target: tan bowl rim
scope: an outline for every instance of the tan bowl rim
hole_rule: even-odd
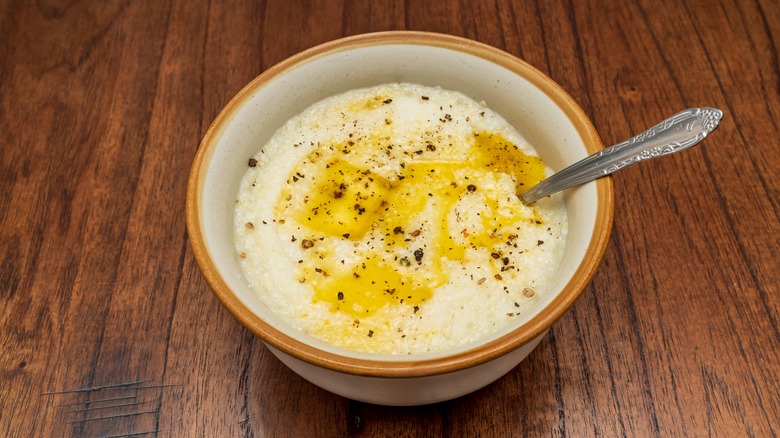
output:
[[[351,36],[325,43],[299,53],[269,68],[249,83],[223,108],[206,133],[196,154],[189,177],[186,202],[186,219],[190,245],[204,277],[215,295],[235,318],[265,342],[298,359],[330,370],[362,376],[402,378],[429,376],[461,370],[488,362],[514,350],[541,335],[571,307],[593,277],[605,253],[611,231],[614,211],[614,191],[611,177],[596,180],[597,200],[596,226],[585,256],[574,275],[555,299],[530,320],[506,335],[464,352],[442,357],[407,361],[353,358],[320,350],[284,334],[251,312],[231,291],[211,260],[200,226],[200,203],[203,187],[201,171],[207,158],[212,156],[216,134],[221,130],[222,122],[251,95],[251,91],[288,70],[320,56],[355,48],[377,45],[425,45],[453,50],[477,56],[504,67],[535,84],[557,104],[574,124],[590,154],[603,149],[603,145],[589,118],[574,100],[552,79],[526,62],[497,48],[472,40],[445,34],[414,31],[388,31]]]

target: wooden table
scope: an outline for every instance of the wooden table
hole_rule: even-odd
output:
[[[780,4],[773,0],[665,1],[379,1],[166,1],[5,1],[0,7],[0,436],[511,436],[776,436],[780,431],[780,232],[779,222],[780,118]],[[531,63],[560,83],[589,114],[606,145],[619,141],[686,107],[713,106],[726,112],[721,125],[702,145],[682,154],[628,168],[615,176],[616,206],[614,230],[602,265],[584,294],[523,363],[488,388],[449,402],[414,408],[381,407],[347,400],[311,385],[287,369],[219,304],[200,275],[187,241],[184,216],[185,184],[198,143],[222,106],[250,80],[275,63],[303,49],[347,35],[397,29],[436,31],[467,37],[501,48]]]

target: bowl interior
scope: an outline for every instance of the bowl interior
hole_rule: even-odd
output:
[[[268,70],[243,89],[219,115],[205,137],[193,168],[188,196],[188,223],[197,259],[207,279],[221,301],[244,324],[274,346],[305,360],[318,362],[312,355],[328,354],[326,362],[339,363],[348,369],[352,360],[380,360],[384,363],[409,362],[410,358],[358,353],[337,348],[301,334],[267,308],[244,281],[233,243],[233,211],[240,180],[246,168],[247,159],[256,153],[287,120],[323,98],[352,89],[392,82],[410,82],[459,91],[478,101],[483,101],[516,128],[537,150],[547,164],[557,171],[603,147],[587,118],[567,94],[549,79],[528,65],[496,49],[458,38],[414,33],[395,32],[345,39],[306,51]],[[504,329],[479,342],[498,352],[501,343],[517,345],[538,335],[570,305],[590,278],[602,255],[611,220],[611,181],[581,185],[566,192],[565,197],[569,220],[568,242],[557,279],[532,310]],[[465,357],[478,346],[472,344],[437,353],[413,356],[412,361],[429,361],[444,357]]]

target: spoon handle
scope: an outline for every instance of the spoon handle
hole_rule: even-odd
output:
[[[530,204],[541,198],[573,186],[581,184],[612,173],[634,163],[687,149],[698,143],[717,127],[723,115],[721,110],[708,107],[686,109],[665,120],[637,136],[602,150],[558,172],[521,194],[520,198],[524,204]]]

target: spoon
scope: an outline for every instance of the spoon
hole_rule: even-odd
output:
[[[686,109],[663,121],[655,126],[632,138],[602,150],[579,161],[543,180],[520,195],[522,202],[527,205],[531,204],[544,197],[576,185],[582,184],[607,175],[635,163],[684,150],[696,145],[717,127],[723,115],[721,110],[708,107]]]

